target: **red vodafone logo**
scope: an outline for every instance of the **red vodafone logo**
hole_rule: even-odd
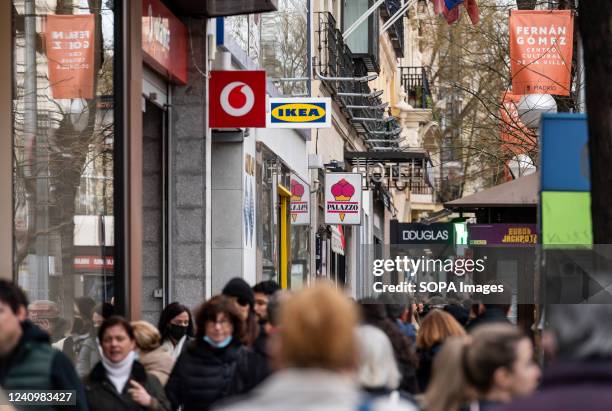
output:
[[[235,117],[240,117],[246,115],[254,106],[255,99],[253,91],[247,84],[240,82],[232,82],[224,87],[220,96],[220,102],[223,110],[228,114]]]
[[[259,127],[265,127],[266,123],[265,113],[266,103],[266,82],[265,71],[212,71],[209,86],[209,115],[211,128]]]

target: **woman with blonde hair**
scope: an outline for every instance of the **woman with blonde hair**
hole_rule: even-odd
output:
[[[386,399],[391,403],[396,404],[402,399],[413,402],[412,397],[407,392],[400,389],[400,384],[402,376],[398,367],[391,342],[385,333],[377,327],[369,325],[363,325],[357,328],[356,334],[359,345],[359,362],[357,374],[358,381],[363,390],[373,397],[378,397],[382,399]]]
[[[147,372],[157,378],[164,387],[167,382],[175,362],[174,357],[161,344],[161,335],[155,326],[145,321],[135,321],[131,323],[134,331],[135,340],[139,356],[139,360]]]
[[[325,410],[344,411],[351,411],[367,409],[373,411],[393,410],[398,411],[415,411],[416,407],[406,402],[391,404],[387,399],[373,398],[361,392],[356,380],[357,363],[359,354],[355,332],[358,321],[357,309],[354,303],[332,286],[325,283],[320,283],[310,288],[306,288],[299,291],[281,305],[279,331],[273,337],[279,339],[279,347],[276,354],[275,363],[280,369],[252,391],[250,396],[245,401],[228,406],[225,411],[321,411]]]
[[[540,369],[533,359],[533,349],[531,341],[515,326],[508,324],[481,325],[469,336],[449,338],[435,360],[432,378],[422,404],[425,411],[457,411],[468,405],[470,410],[485,411],[517,398],[525,396],[535,391],[540,375]]]
[[[438,309],[434,309],[427,314],[423,320],[417,335],[416,345],[419,358],[419,366],[417,372],[417,379],[421,393],[426,390],[430,380],[432,366],[434,359],[440,350],[445,340],[450,337],[455,336],[462,336],[466,334],[465,330],[453,316],[442,310]]]

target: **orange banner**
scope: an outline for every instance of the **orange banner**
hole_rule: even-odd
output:
[[[53,99],[74,99],[78,98],[89,99],[94,98],[94,66],[95,30],[95,21],[93,13],[83,15],[48,15],[46,22],[46,47],[48,62],[49,78]]]
[[[535,149],[537,144],[537,136],[523,124],[519,115],[517,107],[521,97],[520,95],[516,95],[505,91],[502,95],[502,105],[500,108],[500,116],[501,120],[500,127],[502,146],[502,150],[511,152],[515,155],[527,153]]]
[[[513,94],[519,95],[528,94],[540,94],[569,95],[571,84],[571,70],[573,46],[573,16],[570,10],[553,10],[549,11],[541,10],[512,10],[510,18],[510,50]]]

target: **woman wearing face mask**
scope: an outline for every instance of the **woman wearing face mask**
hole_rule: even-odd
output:
[[[113,316],[103,322],[100,327],[98,336],[102,350],[101,360],[94,368],[85,381],[86,391],[90,411],[125,410],[140,410],[144,409],[158,411],[169,410],[169,404],[162,387],[158,380],[147,373],[142,365],[136,360],[134,332],[130,324],[120,316]]]
[[[533,359],[533,349],[531,341],[517,328],[509,324],[493,324],[478,326],[469,337],[450,337],[434,360],[432,378],[424,398],[424,411],[457,411],[463,407],[475,411],[487,411],[516,398],[528,395],[535,390],[540,376],[540,369]]]
[[[179,357],[176,363],[166,386],[166,392],[174,410],[181,406],[183,411],[202,410],[207,410],[217,401],[236,393],[238,389],[234,383],[237,365],[247,354],[241,342],[243,330],[243,324],[232,302],[224,296],[216,296],[202,305],[196,313],[196,325],[197,333],[194,341],[189,342],[187,347]]]
[[[193,335],[193,323],[190,310],[185,306],[177,302],[173,302],[166,306],[160,316],[158,328],[162,338],[162,347],[171,354],[175,359],[179,356],[186,346],[186,344]]]

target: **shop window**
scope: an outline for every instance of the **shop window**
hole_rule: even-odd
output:
[[[277,266],[278,256],[276,238],[277,225],[276,194],[277,169],[276,162],[270,153],[263,150],[258,158],[257,183],[257,217],[256,215],[257,229],[258,266],[262,268],[257,272],[262,274],[258,280],[271,280],[278,281],[278,273]]]
[[[113,76],[115,15],[111,1],[95,0],[76,2],[54,2],[30,0],[13,0],[13,91],[14,225],[15,250],[14,255],[15,279],[26,291],[31,302],[30,317],[50,333],[53,341],[57,341],[83,324],[72,320],[78,316],[87,322],[91,320],[92,306],[103,302],[112,303],[115,297],[114,232],[114,80]]]

